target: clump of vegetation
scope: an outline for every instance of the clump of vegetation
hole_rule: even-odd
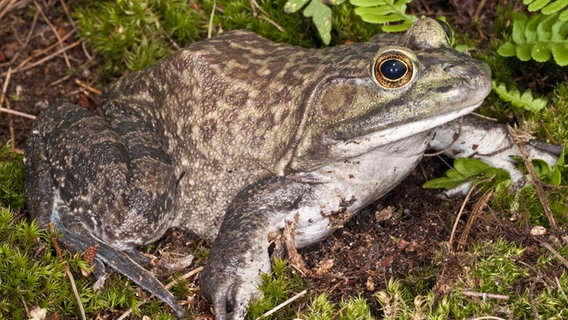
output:
[[[88,41],[95,52],[103,58],[102,70],[108,73],[117,74],[123,71],[125,65],[128,70],[140,70],[194,40],[199,36],[199,27],[203,22],[202,17],[189,6],[186,1],[178,0],[170,1],[152,0],[144,1],[118,0],[116,1],[88,1],[76,9],[74,16],[77,21],[82,37]]]
[[[559,14],[553,14],[549,15],[541,14],[537,14],[530,17],[530,18],[523,14],[516,14],[513,19],[512,41],[507,41],[500,46],[497,51],[501,55],[507,57],[517,56],[521,61],[528,61],[532,59],[539,62],[545,62],[553,58],[556,63],[561,66],[568,66],[568,52],[566,48],[568,45],[568,21],[561,20]]]
[[[23,208],[25,204],[24,185],[23,156],[11,153],[9,144],[0,147],[0,206],[15,208]]]
[[[366,300],[360,297],[356,297],[340,301],[338,305],[329,300],[326,294],[321,294],[312,301],[308,306],[307,311],[298,313],[295,318],[309,320],[319,320],[336,319],[347,320],[351,319],[366,320],[375,319],[371,314],[370,308]]]
[[[11,319],[24,319],[29,318],[29,311],[35,308],[43,309],[48,315],[57,315],[62,318],[74,317],[79,314],[79,308],[71,287],[70,280],[64,270],[68,267],[72,272],[86,315],[95,315],[101,311],[114,309],[125,310],[132,308],[135,315],[151,314],[153,319],[174,319],[173,313],[158,300],[154,299],[138,308],[141,301],[136,295],[128,280],[112,271],[101,290],[97,291],[93,290],[93,281],[80,275],[80,270],[86,270],[90,268],[80,254],[70,255],[64,251],[63,257],[58,256],[51,240],[58,236],[47,230],[38,228],[34,222],[20,221],[15,220],[12,211],[0,207],[0,276],[0,318]]]
[[[287,263],[285,260],[275,259],[272,264],[273,271],[269,274],[262,274],[261,277],[262,283],[260,287],[263,293],[262,297],[250,304],[247,315],[247,319],[256,319],[263,314],[291,297],[292,295],[301,291],[303,285],[302,281],[296,273],[289,273]],[[292,316],[294,309],[288,306],[278,311],[279,316],[287,315]]]

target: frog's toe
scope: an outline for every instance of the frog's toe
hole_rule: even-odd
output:
[[[245,291],[234,283],[231,283],[228,287],[220,289],[213,298],[213,303],[215,311],[215,320],[235,320],[244,319],[246,314],[248,302],[251,297],[251,293]]]
[[[257,279],[238,279],[241,278],[237,276],[233,279],[226,278],[220,279],[210,278],[209,283],[205,284],[205,288],[212,288],[212,290],[207,290],[211,298],[215,312],[215,320],[237,320],[244,319],[246,314],[248,304],[251,299],[252,298],[257,295],[257,290],[258,286]]]

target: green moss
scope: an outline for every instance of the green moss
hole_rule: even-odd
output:
[[[321,294],[312,301],[307,310],[304,314],[299,314],[298,317],[299,318],[307,320],[323,320],[332,319],[333,317],[335,306],[332,302],[330,302],[325,294]]]
[[[8,209],[0,208],[0,271],[0,314],[0,318],[11,319],[22,319],[27,318],[25,307],[32,308],[37,306],[46,309],[48,315],[58,314],[62,318],[76,317],[78,313],[78,307],[71,288],[70,282],[64,271],[64,265],[68,266],[72,272],[87,315],[95,315],[105,310],[133,308],[135,314],[149,314],[156,315],[161,313],[161,319],[171,319],[172,315],[169,309],[160,302],[154,299],[140,309],[135,306],[141,301],[136,297],[133,289],[125,278],[112,272],[101,291],[93,291],[93,278],[85,278],[80,275],[79,269],[86,269],[85,263],[78,254],[72,256],[66,253],[63,262],[59,260],[51,243],[52,233],[38,228],[33,222],[19,221],[14,220],[13,213]]]
[[[552,97],[553,102],[546,109],[539,120],[539,123],[541,123],[539,135],[546,139],[549,135],[553,137],[560,143],[566,144],[568,141],[568,86],[568,82],[561,82],[554,90]]]
[[[13,208],[24,208],[25,203],[24,188],[24,177],[23,158],[21,155],[15,154],[10,151],[10,147],[7,143],[7,145],[0,147],[0,206],[3,206]]]
[[[248,308],[247,319],[256,319],[264,313],[270,310],[302,290],[302,282],[296,273],[288,273],[287,263],[285,260],[275,259],[272,265],[273,271],[269,274],[265,274],[261,275],[262,284],[260,288],[263,293],[261,298],[251,303]],[[279,310],[278,315],[281,317],[288,314],[292,317],[294,310],[293,305],[289,305],[284,308]]]
[[[478,290],[482,292],[488,292],[496,294],[509,294],[512,290],[512,286],[522,278],[529,278],[530,272],[526,266],[518,263],[518,259],[526,249],[513,243],[498,238],[495,242],[489,243],[477,244],[473,250],[473,254],[477,256],[477,260],[470,274],[479,279]]]
[[[74,16],[79,27],[81,37],[88,41],[94,52],[100,56],[102,63],[101,68],[105,73],[116,75],[122,73],[125,67],[131,70],[138,70],[142,69],[174,51],[177,45],[183,46],[198,38],[200,30],[198,26],[204,23],[199,14],[192,9],[186,1],[178,0],[169,1],[155,0],[142,1],[122,0],[115,1],[85,1],[75,8]]]
[[[339,319],[344,320],[349,320],[353,319],[360,320],[370,320],[374,318],[371,315],[370,308],[365,299],[361,297],[357,297],[341,302],[340,305]]]

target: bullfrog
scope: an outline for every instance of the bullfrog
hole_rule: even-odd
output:
[[[505,128],[462,117],[477,109],[491,89],[490,69],[483,63],[450,48],[447,27],[439,21],[427,18],[417,20],[405,34],[378,35],[367,42],[317,49],[308,49],[272,42],[248,31],[232,31],[191,45],[147,69],[127,75],[106,89],[100,115],[67,102],[58,102],[39,114],[27,142],[25,153],[27,199],[30,211],[42,227],[52,222],[66,246],[79,252],[95,246],[97,258],[168,304],[180,318],[185,311],[172,294],[145,268],[136,247],[157,241],[169,228],[183,228],[210,242],[212,247],[200,279],[201,289],[212,302],[216,319],[243,319],[250,299],[258,295],[259,274],[270,271],[269,245],[287,225],[293,225],[296,247],[305,247],[326,237],[352,214],[386,194],[412,171],[429,147],[445,150],[450,156],[471,156],[502,166],[523,179],[511,163],[510,156],[520,152]],[[554,155],[525,143],[530,155],[554,162]]]

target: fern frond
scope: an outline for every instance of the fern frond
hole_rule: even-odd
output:
[[[559,16],[560,21],[568,21],[568,0],[524,0],[523,3],[528,6],[527,8],[529,12],[533,12],[538,11],[545,15],[550,15],[562,11]]]
[[[563,66],[568,65],[568,21],[563,21],[559,20],[559,14],[550,15],[538,14],[529,18],[522,14],[519,14],[514,17],[512,35],[512,42],[506,42],[499,47],[497,51],[501,56],[509,57],[514,56],[525,62],[531,59],[540,62],[547,62],[552,56],[558,65]]]
[[[375,24],[384,24],[381,28],[384,32],[399,32],[408,29],[417,18],[413,15],[407,15],[406,12],[407,4],[413,0],[350,0],[350,3],[357,8],[355,8],[355,13],[360,16],[363,21]]]
[[[508,90],[504,83],[497,83],[494,79],[492,82],[492,90],[498,94],[501,100],[511,103],[513,106],[527,110],[532,112],[537,113],[547,105],[548,100],[544,98],[534,98],[532,93],[530,89],[526,90],[521,94],[519,90],[515,87],[513,87]]]

